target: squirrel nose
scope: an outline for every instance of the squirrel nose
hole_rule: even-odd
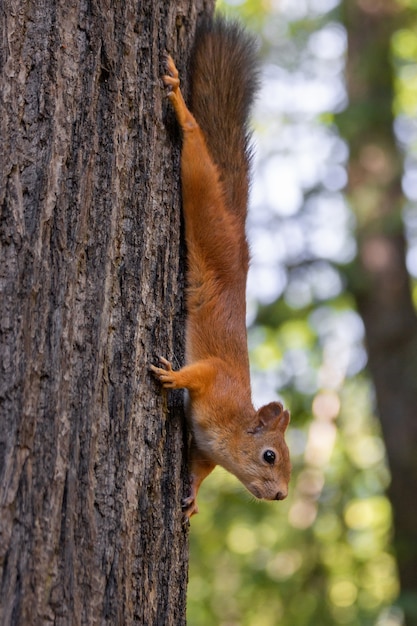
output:
[[[287,492],[279,491],[278,491],[275,497],[275,500],[284,500],[287,496]]]

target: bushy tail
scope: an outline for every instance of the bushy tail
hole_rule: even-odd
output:
[[[239,24],[217,17],[212,20],[204,22],[198,27],[191,57],[191,110],[203,131],[212,157],[218,166],[220,171],[228,208],[244,221],[246,217],[248,190],[248,178],[251,152],[249,142],[248,116],[259,84],[259,75],[255,41]]]

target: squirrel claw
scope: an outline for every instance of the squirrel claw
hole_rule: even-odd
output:
[[[167,54],[166,61],[166,63],[167,69],[172,78],[178,78],[179,74],[179,73],[172,58],[170,54]]]
[[[156,377],[162,384],[164,388],[174,389],[177,388],[175,378],[176,372],[173,371],[171,363],[166,359],[160,355],[159,359],[163,366],[164,367],[157,367],[153,365],[149,365],[151,370]]]
[[[172,371],[172,366],[170,362],[162,356],[159,356],[159,359],[160,361],[164,366],[167,371]]]
[[[173,90],[178,89],[180,84],[179,73],[171,56],[168,53],[166,63],[168,74],[163,76],[163,81],[166,86],[171,86]]]

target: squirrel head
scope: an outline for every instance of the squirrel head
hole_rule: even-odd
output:
[[[288,493],[288,484],[290,479],[291,467],[289,452],[284,436],[290,420],[290,413],[278,402],[272,402],[257,410],[253,419],[253,425],[246,430],[239,453],[239,460],[235,467],[232,471],[249,491],[253,495],[258,499],[277,500],[284,500]]]

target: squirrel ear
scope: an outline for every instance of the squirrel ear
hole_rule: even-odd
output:
[[[254,428],[249,430],[252,435],[263,430],[278,430],[284,433],[288,426],[290,419],[290,415],[288,411],[283,409],[283,405],[278,402],[272,402],[262,407],[257,411],[256,416],[257,423]]]

